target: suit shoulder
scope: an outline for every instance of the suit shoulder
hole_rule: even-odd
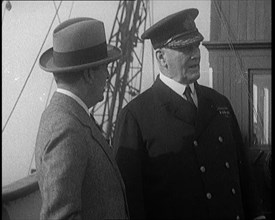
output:
[[[218,92],[212,88],[201,85],[199,85],[201,93],[206,97],[214,102],[214,103],[219,104],[230,104],[230,103],[227,97]]]
[[[47,106],[49,107],[43,112],[41,119],[42,124],[43,122],[43,127],[46,128],[50,129],[52,131],[57,130],[61,128],[66,128],[74,130],[78,130],[81,128],[81,124],[80,123],[75,116],[74,118],[73,115],[65,109],[60,107],[56,108],[58,107]]]
[[[152,102],[153,96],[152,88],[149,88],[140,94],[128,103],[124,108],[126,110],[128,110],[132,112],[135,112],[136,110],[140,111],[149,107]]]

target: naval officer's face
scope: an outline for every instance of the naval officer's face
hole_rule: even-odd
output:
[[[170,74],[173,79],[178,82],[184,84],[189,84],[194,82],[199,79],[200,75],[200,48],[199,50],[200,43],[196,43],[182,48],[176,49],[172,49],[166,48],[167,57],[167,67]]]

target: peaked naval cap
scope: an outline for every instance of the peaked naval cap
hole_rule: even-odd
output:
[[[197,16],[199,12],[196,8],[189,8],[191,9],[186,9],[168,16],[159,21],[153,25],[142,34],[141,39],[150,39],[154,49],[164,47],[173,48],[171,49],[181,48],[197,42],[201,42],[204,38],[198,30],[194,21]]]
[[[121,55],[121,51],[116,47],[106,44],[105,30],[103,22],[91,18],[82,17],[78,18],[73,18],[59,24],[55,29],[53,33],[53,47],[44,52],[41,56],[39,62],[41,68],[48,72],[66,72],[75,71],[109,63],[118,59]]]

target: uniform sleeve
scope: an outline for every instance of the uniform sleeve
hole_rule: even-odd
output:
[[[234,113],[231,105],[229,104],[230,105],[230,109],[232,113],[232,129],[237,148],[240,179],[241,188],[244,207],[245,213],[247,219],[252,219],[257,216],[261,215],[260,201],[256,186],[251,164],[248,158],[248,150],[244,145],[241,133],[236,117]]]
[[[116,158],[120,171],[126,187],[126,193],[129,207],[130,217],[132,219],[144,219],[145,217],[144,203],[143,192],[142,169],[142,162],[145,157],[144,146],[142,140],[141,133],[137,122],[131,113],[127,110],[122,110],[118,119],[116,126],[114,137],[114,145],[116,152],[117,150]]]
[[[50,141],[49,141],[41,158],[41,171],[42,175],[41,180],[42,184],[42,197],[43,201],[40,219],[81,219],[81,191],[82,183],[84,178],[87,161],[87,147],[85,141],[84,135],[80,134],[76,128],[60,129],[60,131],[56,128]]]

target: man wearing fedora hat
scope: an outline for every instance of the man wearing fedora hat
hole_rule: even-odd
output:
[[[246,160],[243,156],[243,145],[240,130],[234,112],[227,98],[212,89],[198,84],[197,81],[200,76],[200,51],[199,46],[203,37],[196,27],[194,20],[198,14],[198,10],[191,8],[172,14],[156,23],[142,34],[141,39],[150,39],[154,49],[160,72],[152,87],[130,102],[120,113],[116,126],[114,140],[114,146],[117,152],[116,159],[125,183],[131,219],[190,219],[194,220],[203,219],[209,220],[242,219],[251,219],[260,214],[258,207],[254,199],[253,190],[249,183]]]
[[[35,157],[37,176],[42,198],[42,205],[39,219],[128,219],[128,211],[124,184],[117,166],[111,146],[107,143],[89,112],[90,108],[103,99],[103,93],[108,75],[107,64],[120,58],[121,52],[118,48],[106,44],[105,32],[103,22],[90,18],[74,18],[66,21],[57,26],[53,33],[53,47],[46,51],[40,58],[40,65],[43,70],[53,73],[57,86],[57,90],[53,95],[49,105],[42,114],[36,142]]]

